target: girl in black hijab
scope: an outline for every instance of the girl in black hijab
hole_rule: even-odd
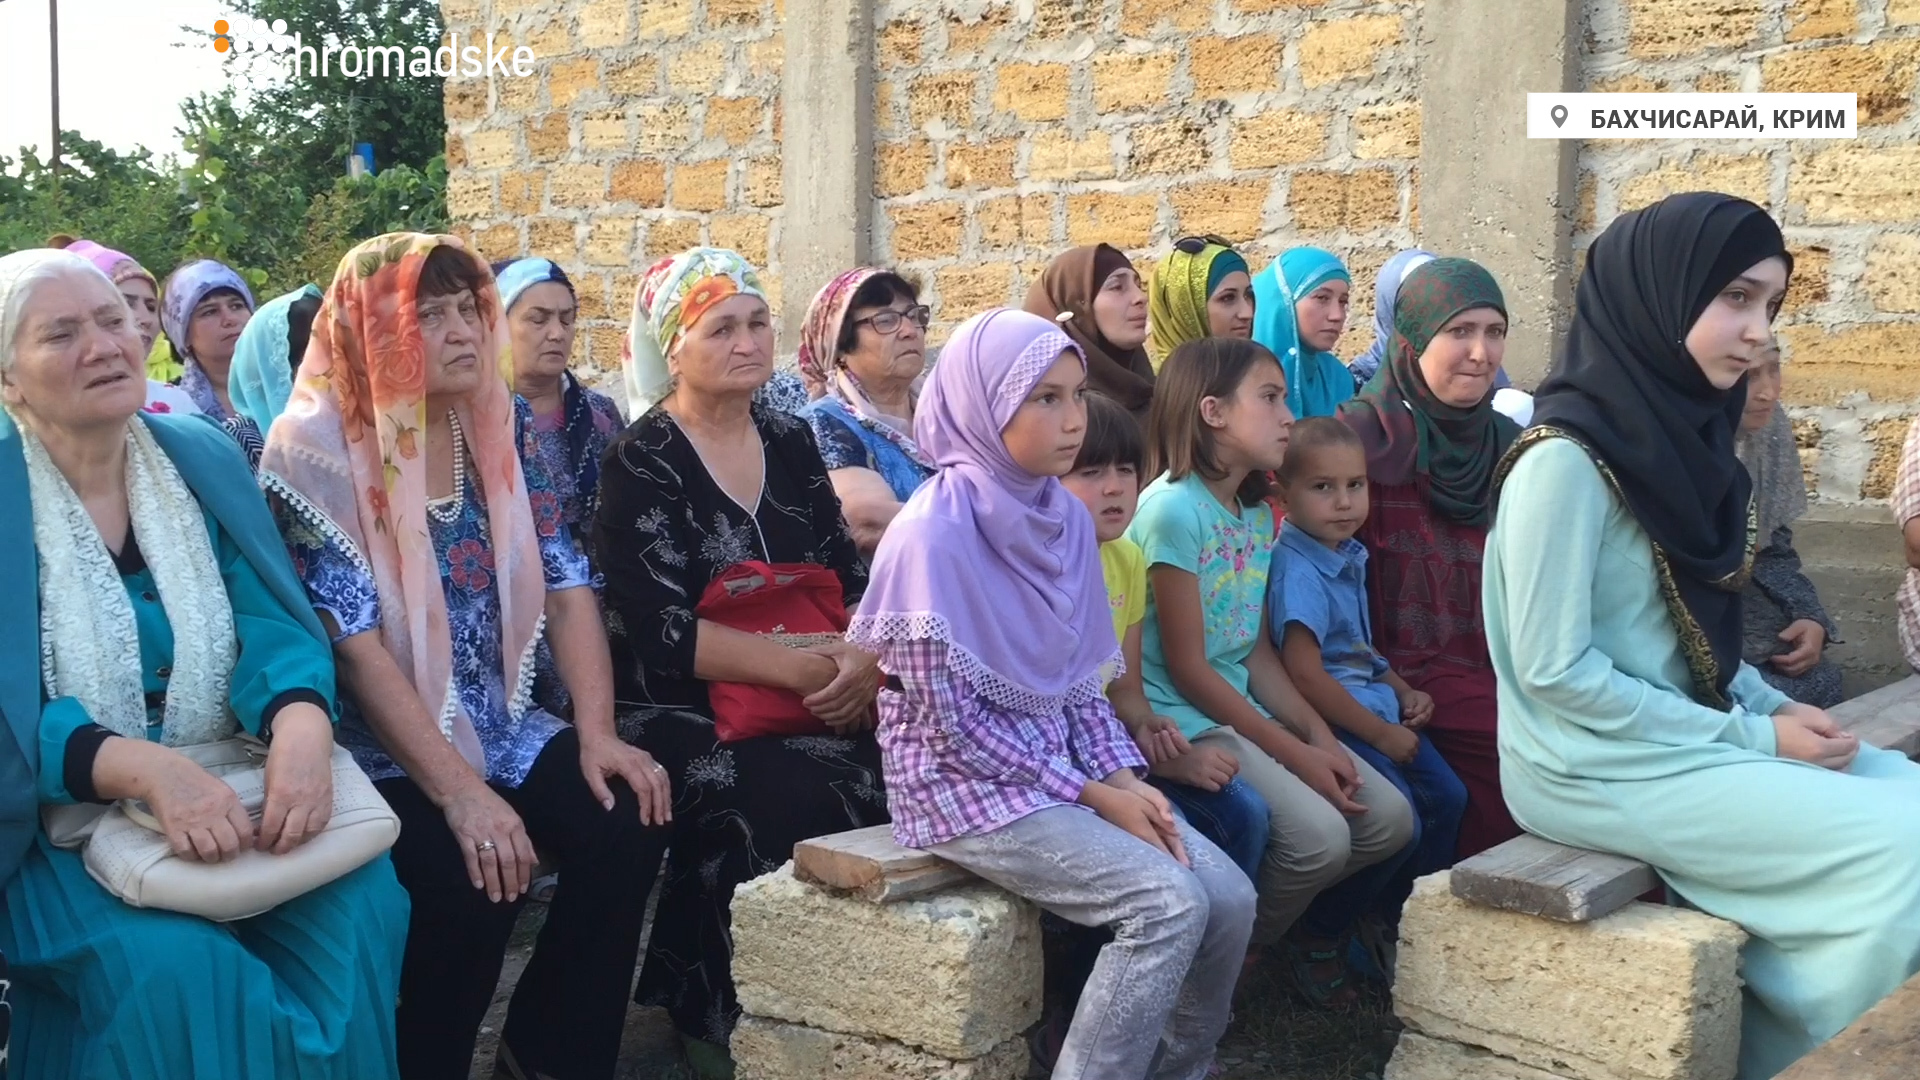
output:
[[[1495,474],[1496,515],[1485,553],[1483,593],[1489,651],[1497,674],[1502,791],[1517,822],[1538,836],[1648,861],[1689,905],[1746,927],[1740,1080],[1765,1080],[1841,1029],[1920,969],[1920,769],[1897,754],[1862,747],[1821,709],[1793,702],[1742,661],[1741,593],[1750,574],[1755,538],[1750,479],[1734,452],[1748,372],[1761,362],[1792,266],[1779,228],[1758,206],[1722,194],[1683,194],[1617,219],[1592,246],[1579,286],[1567,353],[1538,393],[1534,425],[1519,437]]]
[[[1676,196],[1619,220],[1595,245],[1577,291],[1575,320],[1564,360],[1536,392],[1534,424],[1569,432],[1604,464],[1630,510],[1668,564],[1680,599],[1710,646],[1711,666],[1699,658],[1695,689],[1706,701],[1723,703],[1743,649],[1739,596],[1747,581],[1753,547],[1750,479],[1735,454],[1735,440],[1744,407],[1746,369],[1758,363],[1760,345],[1748,345],[1745,358],[1717,355],[1729,346],[1709,346],[1710,358],[1697,360],[1688,347],[1693,329],[1723,292],[1742,280],[1748,287],[1738,303],[1776,315],[1782,296],[1761,297],[1762,282],[1742,276],[1763,261],[1777,260],[1789,276],[1793,264],[1778,226],[1759,206],[1729,196],[1695,193]]]

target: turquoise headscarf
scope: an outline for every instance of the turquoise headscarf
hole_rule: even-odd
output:
[[[1297,418],[1330,416],[1355,393],[1353,376],[1335,354],[1311,349],[1300,340],[1295,311],[1296,303],[1330,280],[1352,282],[1348,270],[1337,256],[1319,247],[1297,247],[1286,252],[1254,278],[1252,285],[1256,303],[1253,338],[1279,357],[1288,383],[1288,406]]]
[[[275,298],[260,307],[243,329],[236,343],[229,374],[228,391],[236,412],[250,420],[258,429],[263,439],[270,430],[273,422],[284,410],[293,388],[292,372],[299,360],[289,355],[290,308],[301,299],[319,299],[323,296],[318,287],[309,283],[299,289]]]

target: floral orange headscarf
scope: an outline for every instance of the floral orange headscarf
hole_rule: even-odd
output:
[[[669,394],[673,383],[669,360],[677,351],[686,334],[707,311],[736,295],[766,296],[754,271],[741,255],[726,249],[699,247],[654,263],[641,278],[632,306],[624,370],[629,416],[642,417]]]
[[[501,614],[507,686],[513,690],[510,709],[516,716],[525,709],[532,679],[533,654],[543,621],[545,587],[535,525],[516,446],[512,394],[499,363],[502,308],[487,265],[453,236],[397,233],[364,242],[345,255],[328,289],[285,412],[273,428],[261,461],[260,481],[299,518],[364,563],[378,587],[382,642],[411,681],[449,741],[484,775],[484,753],[454,691],[448,615],[427,517],[425,347],[416,312],[419,280],[429,252],[444,245],[471,259],[486,284],[476,299],[481,319],[482,384],[453,410],[465,435],[472,478],[485,495]]]

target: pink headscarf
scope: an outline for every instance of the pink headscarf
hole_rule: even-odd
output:
[[[813,391],[817,385],[823,392],[831,387],[836,366],[839,336],[854,296],[865,282],[884,271],[873,267],[861,267],[840,274],[821,289],[809,305],[801,333],[797,362],[802,379],[808,384],[810,395],[817,398],[820,394]]]
[[[887,271],[871,267],[862,267],[843,273],[821,289],[809,305],[796,361],[811,398],[833,397],[846,406],[847,410],[918,464],[929,470],[937,467],[913,440],[910,421],[883,413],[872,404],[858,378],[839,359],[838,340],[856,294],[867,281]],[[919,391],[916,384],[915,401]]]
[[[116,286],[132,278],[144,278],[155,290],[158,296],[158,283],[155,277],[132,257],[89,240],[81,239],[67,244],[65,250],[86,259],[102,271]]]

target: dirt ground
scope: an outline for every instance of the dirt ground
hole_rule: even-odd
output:
[[[1356,1009],[1341,1011],[1317,1010],[1293,996],[1278,970],[1255,969],[1219,1055],[1227,1080],[1379,1080],[1398,1032],[1384,991],[1370,991]],[[629,1012],[618,1080],[695,1080],[680,1055],[676,1036],[663,1009],[632,1007]],[[500,985],[477,1046],[471,1080],[492,1080],[498,1035],[512,989],[525,965],[546,911],[544,904],[529,904],[510,946]]]

